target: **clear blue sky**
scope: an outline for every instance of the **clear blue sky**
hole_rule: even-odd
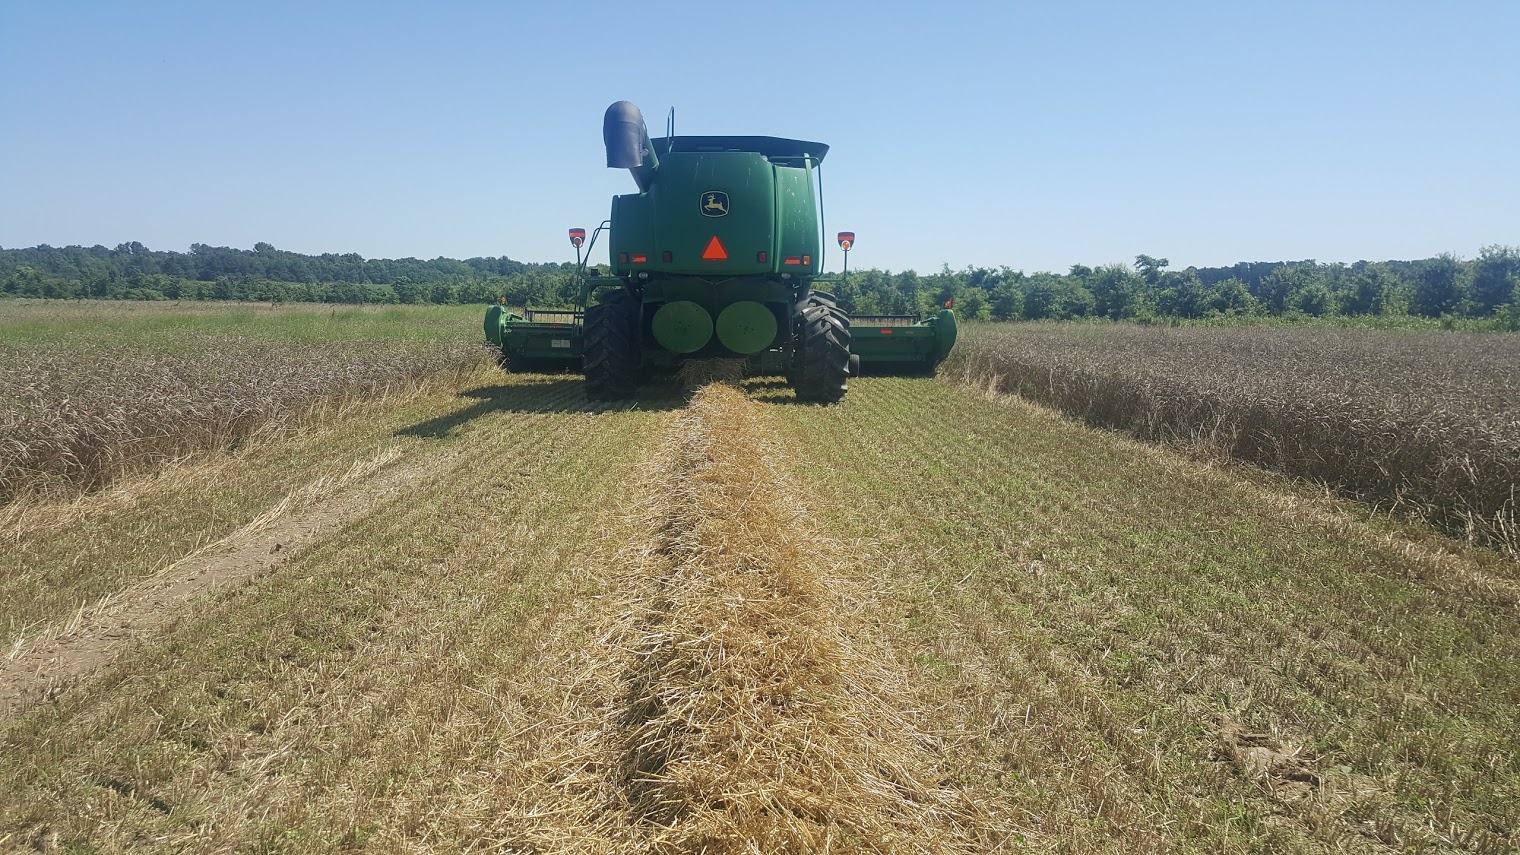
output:
[[[674,104],[680,133],[753,133],[821,140],[833,146],[824,168],[829,229],[859,233],[852,265],[895,269],[1004,264],[1031,272],[1165,255],[1177,266],[1307,258],[1324,261],[1426,257],[1447,251],[1471,258],[1486,243],[1520,244],[1520,2],[1090,3],[402,3],[0,2],[0,246],[142,243],[182,251],[194,243],[399,257],[503,255],[534,262],[571,258],[563,229],[604,219],[610,195],[633,188],[627,173],[603,167],[600,115],[617,98],[639,103],[657,135]]]

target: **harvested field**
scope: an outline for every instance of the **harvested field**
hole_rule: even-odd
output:
[[[199,454],[155,474],[127,473],[100,491],[6,505],[0,598],[11,611],[0,716],[0,851],[611,852],[1505,853],[1520,843],[1520,570],[1512,560],[1259,469],[1226,466],[1074,423],[1029,403],[928,379],[856,378],[842,406],[799,406],[773,377],[687,391],[668,383],[618,405],[587,401],[577,378],[479,371],[313,419],[302,428]]]
[[[1431,521],[1451,533],[1517,553],[1520,544],[1520,336],[1442,331],[1146,327],[1127,325],[1016,324],[971,326],[946,370],[963,383],[1053,406],[1086,422],[1319,481],[1380,506]]]
[[[510,847],[523,851],[629,852],[976,852],[993,850],[1017,837],[966,792],[948,784],[955,772],[942,766],[936,743],[918,730],[906,713],[917,709],[915,690],[891,664],[891,647],[873,636],[871,593],[835,571],[845,563],[839,547],[816,530],[800,492],[778,465],[779,453],[760,407],[729,386],[708,386],[669,428],[644,475],[654,490],[627,515],[647,532],[613,560],[629,570],[607,580],[614,607],[593,634],[597,641],[566,650],[567,661],[548,673],[575,676],[552,694],[582,699],[545,715],[540,745],[508,779],[518,796],[498,818]]]
[[[916,664],[911,680],[925,689],[926,730],[941,741],[960,779],[991,790],[990,802],[1018,820],[1027,840],[1014,851],[1093,852],[1512,852],[1520,838],[1520,566],[1486,549],[1467,549],[1418,525],[1398,526],[1276,476],[1216,465],[1075,424],[1024,402],[991,400],[945,383],[865,377],[839,408],[774,407],[773,426],[789,448],[786,468],[828,501],[816,502],[819,523],[845,544],[886,609],[884,633]],[[785,397],[755,383],[754,397]]]

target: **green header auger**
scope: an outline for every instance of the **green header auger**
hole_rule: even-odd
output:
[[[485,317],[486,338],[500,349],[502,366],[511,370],[580,364],[590,396],[602,398],[628,398],[650,373],[672,370],[691,359],[748,357],[751,373],[784,375],[799,400],[828,404],[844,398],[850,377],[862,373],[932,373],[954,346],[956,319],[950,306],[927,319],[914,315],[852,317],[831,293],[812,287],[823,267],[824,242],[818,176],[827,144],[764,136],[674,136],[651,139],[637,106],[620,100],[605,111],[603,133],[608,167],[629,169],[639,192],[613,197],[610,219],[596,229],[587,252],[605,230],[608,234],[610,274],[589,274],[581,252],[586,231],[572,228],[570,238],[577,251],[580,292],[575,310],[526,310],[520,315],[494,305]],[[837,240],[847,254],[854,243],[854,233],[842,232]]]

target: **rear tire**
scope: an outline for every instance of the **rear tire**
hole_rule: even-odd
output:
[[[598,304],[586,308],[584,320],[584,341],[583,364],[588,397],[607,400],[623,399],[633,396],[639,383],[640,349],[638,334],[640,304],[626,291],[621,289],[610,293]]]
[[[800,343],[801,317],[810,308],[820,306],[837,309],[837,299],[832,293],[818,290],[810,290],[806,296],[794,306],[792,322],[793,338],[793,350],[784,375],[788,385],[794,387],[800,374],[801,366],[803,361]],[[848,326],[848,317],[845,322]]]
[[[851,340],[849,315],[835,305],[831,295],[811,294],[800,304],[798,314],[794,319],[794,349],[791,372],[787,378],[799,401],[827,404],[837,403],[847,393],[849,377],[858,364],[850,352]]]

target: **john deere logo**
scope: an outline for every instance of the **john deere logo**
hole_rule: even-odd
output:
[[[701,194],[699,208],[702,215],[709,217],[723,217],[729,213],[729,198],[727,193],[722,191],[707,191]]]

